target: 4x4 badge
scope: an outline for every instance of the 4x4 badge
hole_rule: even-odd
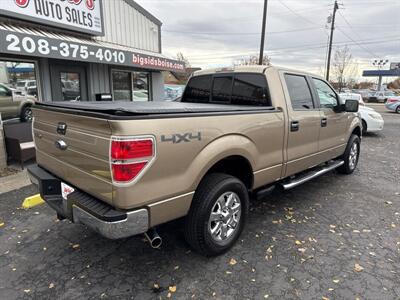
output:
[[[183,142],[191,142],[192,140],[196,140],[200,141],[202,140],[200,131],[196,133],[192,133],[178,134],[174,134],[170,136],[172,137],[168,137],[164,135],[161,136],[161,142],[172,142],[173,144],[177,144]]]

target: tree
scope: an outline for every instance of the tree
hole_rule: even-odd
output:
[[[186,67],[187,68],[191,66],[191,65],[187,57],[185,56],[184,55],[182,52],[178,52],[176,56],[177,60],[184,63]]]
[[[354,62],[353,57],[347,44],[345,47],[339,48],[335,51],[333,62],[333,68],[334,74],[338,83],[339,91],[340,93],[343,87],[346,87],[346,83],[347,79],[354,78],[356,74],[357,70],[356,64]]]
[[[388,82],[387,88],[392,89],[400,89],[400,77],[395,80],[389,83]]]
[[[234,65],[237,66],[256,65],[258,65],[258,60],[260,59],[256,56],[252,55],[251,56],[239,59],[234,62]],[[263,60],[263,65],[269,65],[271,64],[271,60],[268,55],[264,55]]]

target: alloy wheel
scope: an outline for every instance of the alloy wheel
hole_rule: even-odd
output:
[[[229,242],[229,240],[234,234],[239,227],[239,224],[242,210],[241,206],[241,202],[239,197],[236,193],[232,192],[226,192],[219,197],[213,207],[209,218],[208,227],[209,232],[213,240],[219,244],[223,245]]]
[[[354,170],[357,164],[358,156],[359,147],[357,143],[353,143],[353,144],[350,151],[349,156],[349,168],[352,170]]]

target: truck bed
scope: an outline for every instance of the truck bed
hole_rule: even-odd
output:
[[[153,117],[160,116],[159,117],[177,114],[198,114],[231,113],[239,113],[267,111],[275,111],[274,107],[270,106],[247,106],[201,103],[194,103],[172,102],[163,101],[147,102],[128,102],[124,101],[102,102],[93,102],[48,102],[36,103],[36,108],[61,112],[73,112],[77,114],[93,115],[109,119],[133,119],[152,115]]]

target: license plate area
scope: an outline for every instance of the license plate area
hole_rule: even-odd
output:
[[[65,200],[67,200],[68,195],[74,192],[75,190],[74,188],[70,186],[65,183],[61,182],[61,190],[62,198]]]

